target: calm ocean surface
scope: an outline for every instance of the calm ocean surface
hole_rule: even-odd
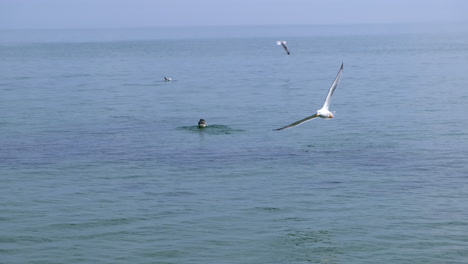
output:
[[[468,263],[468,30],[415,30],[405,28],[300,26],[272,27],[112,30],[2,31],[0,42],[0,256],[2,263],[263,263]],[[333,120],[314,120],[294,128],[281,131],[271,131],[312,114],[319,109],[342,61],[344,73],[331,105],[336,114]],[[289,57],[275,40],[287,40],[291,53]],[[205,129],[195,128],[199,118],[205,118],[210,126]],[[172,77],[173,82],[163,82],[163,76]]]

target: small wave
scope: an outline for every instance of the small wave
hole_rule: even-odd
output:
[[[28,76],[18,76],[10,78],[13,80],[21,80],[32,79],[36,77]]]
[[[61,78],[68,78],[83,77],[89,77],[92,75],[90,74],[67,74],[65,75],[60,75],[56,77]]]
[[[234,129],[224,125],[210,125],[204,128],[200,128],[196,125],[192,125],[194,126],[184,126],[178,127],[179,130],[183,130],[192,132],[208,134],[216,135],[231,134],[245,131],[246,130],[238,129]]]
[[[9,91],[16,90],[10,86],[14,86],[16,84],[10,83],[0,83],[0,87],[4,87],[0,89],[3,91]]]
[[[280,211],[281,209],[277,207],[255,207],[256,210],[265,211]]]

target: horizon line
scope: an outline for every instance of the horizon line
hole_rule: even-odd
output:
[[[377,22],[343,23],[307,23],[275,24],[235,24],[213,25],[165,25],[161,26],[155,25],[127,26],[107,26],[85,27],[26,27],[4,28],[0,27],[0,30],[4,31],[17,30],[89,30],[114,30],[137,29],[163,29],[167,28],[172,29],[195,28],[231,28],[237,27],[237,28],[260,27],[279,27],[302,26],[388,26],[421,25],[441,24],[450,25],[458,24],[459,25],[468,25],[468,20],[462,20],[458,21],[428,21],[406,22]]]

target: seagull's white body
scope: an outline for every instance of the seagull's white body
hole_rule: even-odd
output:
[[[323,105],[319,110],[317,110],[315,114],[295,122],[288,125],[274,130],[281,130],[296,126],[308,121],[309,121],[317,117],[324,118],[333,118],[334,114],[329,110],[330,105],[333,94],[340,81],[343,70],[343,62],[337,75],[328,92],[327,96]]]
[[[276,41],[277,45],[281,45],[284,49],[289,56],[290,54],[290,53],[287,46],[286,45],[286,41],[277,41],[277,43]]]
[[[172,78],[168,77],[164,77],[165,81],[169,82],[172,81]]]

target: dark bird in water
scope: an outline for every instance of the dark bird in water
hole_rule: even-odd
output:
[[[300,120],[283,127],[274,130],[281,130],[296,126],[308,121],[309,121],[317,117],[329,119],[334,117],[333,113],[329,111],[329,107],[331,102],[331,99],[337,86],[338,86],[343,70],[343,62],[337,75],[328,92],[327,96],[323,105],[321,109],[317,110],[317,112],[313,115]]]
[[[283,46],[284,49],[289,56],[290,54],[290,53],[287,46],[286,45],[286,41],[278,41],[276,42],[278,46],[279,45]]]
[[[198,127],[201,128],[205,128],[207,125],[206,121],[204,119],[200,119],[198,123]]]

